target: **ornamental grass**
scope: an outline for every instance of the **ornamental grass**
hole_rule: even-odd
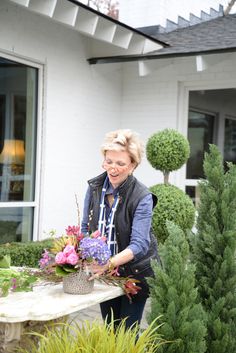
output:
[[[139,334],[139,327],[133,326],[132,328],[126,329],[124,319],[119,326],[115,328],[114,322],[108,325],[93,321],[94,322],[85,321],[81,324],[75,323],[62,323],[58,324],[53,327],[47,328],[44,334],[34,333],[30,333],[38,338],[38,340],[35,344],[35,337],[30,345],[27,349],[18,349],[17,352],[26,353],[110,353],[152,353],[157,352],[159,348],[165,342],[157,332],[159,326],[154,322],[145,330]]]

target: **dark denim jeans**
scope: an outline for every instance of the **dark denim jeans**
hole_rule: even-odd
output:
[[[107,324],[111,323],[112,314],[115,321],[115,326],[118,326],[121,320],[126,318],[126,329],[136,323],[140,324],[144,308],[146,302],[146,298],[141,301],[130,303],[127,296],[121,296],[116,298],[109,300],[100,304],[101,311],[103,319],[106,320]]]

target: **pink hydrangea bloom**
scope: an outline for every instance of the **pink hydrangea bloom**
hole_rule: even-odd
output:
[[[62,252],[61,252],[57,253],[57,254],[55,258],[55,262],[60,265],[61,264],[65,264],[67,259],[66,255]]]
[[[79,258],[77,254],[75,253],[71,253],[66,259],[66,263],[72,265],[76,265],[78,261]]]
[[[75,253],[75,249],[73,245],[66,245],[66,246],[63,251],[64,255],[67,257],[71,254]]]

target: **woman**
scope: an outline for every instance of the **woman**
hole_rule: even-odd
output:
[[[133,176],[133,171],[140,164],[143,152],[143,146],[137,134],[129,130],[117,130],[107,134],[102,149],[104,159],[103,163],[104,173],[88,181],[89,186],[85,198],[82,224],[81,229],[83,233],[93,232],[98,229],[101,233],[107,237],[107,242],[112,254],[111,258],[107,264],[103,266],[93,266],[93,271],[96,278],[107,270],[118,267],[118,270],[121,276],[131,276],[140,281],[138,284],[142,289],[134,296],[131,304],[126,295],[101,303],[101,310],[103,319],[110,323],[112,314],[118,325],[119,320],[126,318],[126,327],[130,327],[134,322],[140,324],[144,308],[148,294],[148,286],[145,278],[154,275],[149,262],[152,259],[157,259],[157,247],[155,239],[151,232],[151,227],[152,209],[156,206],[157,198],[150,191]]]

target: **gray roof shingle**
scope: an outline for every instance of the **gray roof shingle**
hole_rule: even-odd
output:
[[[215,50],[222,50],[232,48],[236,48],[236,14],[223,16],[191,26],[175,30],[171,32],[158,34],[155,33],[155,26],[140,29],[145,33],[150,35],[157,39],[165,42],[171,46],[151,53],[157,55],[166,54],[200,52]]]

